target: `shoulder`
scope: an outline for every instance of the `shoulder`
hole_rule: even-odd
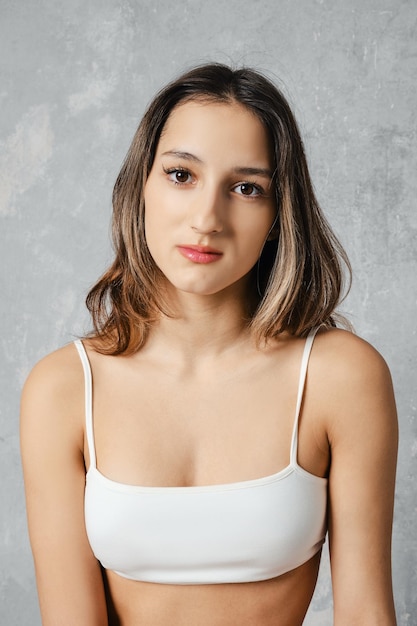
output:
[[[391,381],[389,369],[382,355],[369,343],[353,333],[340,329],[332,329],[319,331],[315,339],[313,350],[313,355],[315,366],[321,374],[325,373],[335,385],[339,379],[345,383],[363,383],[363,380],[380,378]]]
[[[366,341],[350,332],[338,328],[319,332],[314,342],[308,376],[314,381],[313,392],[321,408],[321,412],[327,423],[329,438],[338,433],[344,433],[353,427],[365,428],[368,423],[370,429],[382,427],[392,432],[396,429],[396,413],[394,396],[390,371],[384,359],[378,351]]]
[[[26,431],[40,434],[46,430],[50,431],[61,430],[69,431],[81,441],[83,430],[84,376],[81,362],[74,343],[65,346],[49,354],[37,363],[29,374],[23,388],[21,400],[21,428]]]
[[[74,344],[69,344],[43,357],[33,368],[26,379],[23,391],[23,397],[28,394],[32,395],[38,391],[43,392],[47,391],[49,396],[61,395],[72,391],[83,383],[83,372],[81,362]]]

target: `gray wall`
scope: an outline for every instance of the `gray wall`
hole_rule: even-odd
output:
[[[42,355],[70,340],[89,325],[83,307],[84,294],[110,258],[108,227],[112,184],[142,112],[156,89],[191,64],[214,60],[255,65],[279,81],[294,107],[304,135],[318,197],[350,255],[354,270],[354,288],[344,306],[357,330],[383,353],[392,370],[398,401],[401,434],[393,550],[396,606],[400,626],[417,624],[416,423],[416,229],[416,97],[417,93],[416,0],[184,0],[175,3],[168,0],[0,0],[0,143],[0,175],[1,315],[0,466],[1,478],[0,523],[0,624],[37,626],[39,622],[34,577],[27,535],[18,444],[18,407],[20,388],[30,368]],[[326,556],[307,626],[331,625],[331,588]]]

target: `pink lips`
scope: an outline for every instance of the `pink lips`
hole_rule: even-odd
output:
[[[205,264],[212,263],[219,260],[222,256],[222,252],[208,246],[182,245],[177,246],[180,253],[186,258],[195,263]]]

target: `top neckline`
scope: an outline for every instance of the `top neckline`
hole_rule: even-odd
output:
[[[280,481],[293,473],[297,473],[308,480],[327,483],[327,478],[315,475],[307,471],[297,464],[292,466],[291,462],[289,465],[275,473],[257,478],[233,482],[196,485],[164,486],[149,486],[125,483],[117,481],[106,476],[96,467],[90,467],[87,473],[87,478],[94,476],[110,490],[121,492],[157,494],[162,492],[167,493],[195,493],[231,491],[266,486]]]

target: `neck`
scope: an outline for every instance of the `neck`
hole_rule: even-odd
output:
[[[249,327],[250,307],[250,298],[238,292],[242,290],[229,289],[225,292],[207,296],[177,292],[169,300],[170,307],[173,312],[173,317],[162,315],[160,319],[155,325],[150,334],[145,348],[150,350],[161,349],[165,357],[174,358],[177,362],[190,365],[199,361],[218,357],[239,349],[250,340],[251,334]]]

